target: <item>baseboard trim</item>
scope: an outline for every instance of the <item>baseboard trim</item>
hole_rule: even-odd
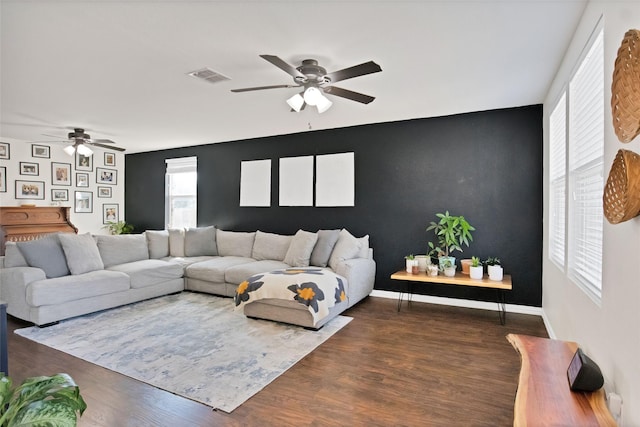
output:
[[[490,302],[440,297],[416,294],[412,294],[412,301],[451,306],[498,311],[498,306],[497,302]],[[510,304],[506,304],[506,311],[509,313],[514,313],[541,316],[545,321],[545,325],[549,331],[542,307],[536,307]],[[398,292],[394,291],[374,290],[369,294],[371,296],[394,299],[398,299]],[[406,296],[402,299],[406,301]]]
[[[557,337],[551,325],[551,323],[546,313],[543,308],[542,313],[542,318],[546,329],[550,339],[557,339]]]

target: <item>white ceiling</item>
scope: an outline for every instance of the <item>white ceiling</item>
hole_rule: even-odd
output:
[[[586,0],[346,1],[313,0],[281,1],[148,0],[132,1],[100,0],[1,0],[1,97],[0,134],[5,140],[40,141],[49,139],[42,134],[65,136],[69,127],[85,127],[93,138],[112,138],[129,153],[331,128],[461,113],[542,103],[552,79],[586,4]],[[257,55],[273,54],[296,66],[305,58],[315,58],[330,72],[371,60],[382,66],[382,72],[339,82],[338,86],[377,97],[367,105],[332,96],[333,108],[320,115],[312,107],[293,114],[284,101],[299,90],[279,89],[240,93],[229,92],[234,88],[293,83],[290,76]],[[186,73],[207,66],[232,79],[213,85],[190,77]]]

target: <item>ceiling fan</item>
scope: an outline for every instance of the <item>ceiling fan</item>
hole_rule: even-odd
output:
[[[115,150],[118,151],[125,151],[125,149],[114,145],[104,145],[107,144],[115,144],[115,142],[107,139],[91,139],[90,135],[86,133],[84,129],[80,128],[74,128],[73,132],[69,132],[67,136],[68,140],[58,142],[69,142],[73,145],[68,145],[63,149],[67,154],[72,155],[76,152],[85,156],[91,156],[94,152],[88,147],[91,146]],[[48,136],[56,137],[52,135],[44,135]],[[51,141],[55,143],[59,141]]]
[[[365,104],[372,102],[375,98],[371,96],[330,85],[336,82],[382,71],[379,65],[371,61],[337,71],[328,73],[325,68],[319,65],[316,59],[305,59],[300,66],[294,67],[278,57],[273,55],[259,55],[264,59],[292,76],[295,84],[288,84],[254,87],[230,90],[234,92],[241,92],[280,88],[302,88],[304,89],[287,100],[287,102],[293,111],[299,112],[307,105],[316,106],[320,114],[331,107],[332,103],[323,93],[341,97]]]

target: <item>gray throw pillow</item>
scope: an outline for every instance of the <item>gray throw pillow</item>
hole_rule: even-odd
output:
[[[258,260],[275,260],[282,261],[285,257],[291,243],[292,236],[282,235],[262,232],[258,230],[256,233],[252,251],[252,258]]]
[[[219,256],[235,256],[249,258],[251,257],[256,232],[239,232],[225,231],[217,229],[216,232],[216,238]]]
[[[339,237],[340,230],[336,229],[337,230],[320,230],[317,232],[318,238],[310,258],[310,265],[322,267],[326,267],[328,263],[331,253]]]
[[[184,241],[184,252],[186,257],[201,256],[213,256],[218,255],[217,245],[216,244],[216,230],[214,226],[205,227],[191,228],[186,229]]]
[[[39,268],[43,270],[47,278],[52,278],[66,276],[70,274],[64,252],[61,245],[57,233],[47,235],[39,239],[25,242],[18,242],[17,245],[29,266]]]
[[[27,262],[22,254],[18,248],[15,242],[6,242],[5,251],[4,268],[18,267],[29,266]]]
[[[329,259],[328,265],[335,271],[338,265],[343,261],[357,257],[361,247],[361,243],[345,229],[342,229],[339,234],[339,238],[333,250]]]
[[[64,251],[69,269],[72,275],[76,275],[104,269],[104,265],[99,252],[96,242],[90,233],[81,234],[79,235],[67,233],[63,233],[59,235],[60,242]]]
[[[299,229],[293,237],[288,250],[284,258],[285,263],[293,267],[305,267],[309,266],[311,254],[318,239],[318,234],[309,232]]]
[[[168,229],[169,237],[169,246],[170,256],[175,257],[185,257],[184,246],[185,229]]]
[[[357,239],[360,242],[361,246],[360,250],[358,254],[357,258],[369,258],[369,235],[366,235],[362,237]]]
[[[134,235],[96,235],[98,248],[105,268],[113,266],[146,259],[149,259],[149,255],[146,238],[143,234],[138,234]]]
[[[149,253],[149,258],[154,259],[158,259],[170,256],[169,255],[169,232],[166,230],[146,230],[144,233],[146,237]]]

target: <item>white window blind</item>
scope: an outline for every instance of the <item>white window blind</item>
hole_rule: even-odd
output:
[[[174,228],[197,227],[197,157],[186,157],[184,158],[166,159],[165,192],[165,223],[167,228]]]
[[[549,135],[550,147],[549,172],[550,183],[549,212],[549,258],[564,270],[565,261],[566,209],[566,95],[564,92],[550,116]]]
[[[602,252],[603,218],[602,195],[604,183],[603,174],[604,128],[604,70],[603,33],[601,29],[595,33],[587,53],[572,78],[569,85],[569,192],[571,196],[569,208],[569,276],[598,302],[601,298],[602,284]]]

